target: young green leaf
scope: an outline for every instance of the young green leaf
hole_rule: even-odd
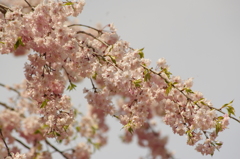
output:
[[[62,5],[73,5],[73,2],[67,1],[69,2],[66,2]]]
[[[63,125],[63,129],[66,131],[69,127],[69,125],[65,125],[64,127]]]
[[[230,101],[230,102],[223,105],[220,109],[227,107],[232,105],[233,101],[234,100]]]
[[[14,49],[16,50],[20,45],[23,46],[24,46],[23,41],[22,43],[22,38],[20,37],[19,36],[15,44],[14,45]]]
[[[116,58],[113,56],[109,55],[109,56],[114,64],[116,64]]]
[[[168,86],[166,89],[166,95],[168,95],[171,91],[173,86],[171,82],[170,83],[169,81]]]
[[[173,73],[169,72],[167,68],[162,68],[162,71],[166,74],[169,79],[170,77],[172,74]]]
[[[140,85],[142,81],[141,79],[137,79],[139,80],[134,80],[133,83],[135,86],[136,87],[141,87],[141,85]]]
[[[151,77],[150,71],[146,69],[144,71],[144,81],[149,81]]]
[[[140,58],[144,58],[144,53],[143,52],[144,48],[143,48],[141,49],[140,49],[138,53],[140,57]]]
[[[47,104],[47,102],[50,100],[46,99],[42,102],[42,103],[40,107],[40,108],[44,108]]]
[[[190,94],[195,93],[189,88],[185,88],[183,89],[187,92],[186,93]]]
[[[41,132],[38,128],[34,133],[35,134],[41,134]]]
[[[67,88],[67,90],[71,91],[77,87],[76,85],[70,82],[70,84]]]
[[[78,126],[75,128],[77,132],[80,132],[80,129],[82,129]]]
[[[216,121],[215,130],[216,128],[215,132],[216,130],[216,134],[217,136],[219,132],[222,131],[222,126],[221,121],[223,120],[219,119],[217,120]]]
[[[129,126],[128,130],[132,135],[134,131],[131,127],[130,128]]]
[[[95,81],[97,77],[97,72],[96,71],[92,77]]]
[[[231,106],[229,106],[226,108],[230,117],[231,114],[235,115],[235,109]]]

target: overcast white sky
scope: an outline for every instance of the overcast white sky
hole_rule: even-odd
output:
[[[239,70],[240,66],[240,0],[234,0],[147,0],[86,0],[86,5],[80,17],[80,23],[88,25],[95,26],[96,23],[101,23],[103,26],[110,23],[115,23],[121,38],[130,42],[133,48],[145,48],[145,57],[151,59],[154,67],[156,61],[161,57],[165,58],[170,66],[170,70],[174,75],[178,75],[185,79],[190,77],[194,77],[194,89],[203,93],[207,99],[211,100],[215,107],[220,107],[233,99],[237,117],[240,115],[240,74]],[[162,129],[162,133],[169,136],[168,148],[175,152],[176,159],[188,159],[192,158],[197,159],[224,159],[228,158],[235,159],[240,158],[239,144],[240,123],[231,120],[229,129],[220,134],[219,140],[223,141],[224,144],[220,152],[216,152],[213,157],[202,156],[194,150],[194,147],[186,146],[186,138],[174,135],[168,126],[161,125]],[[109,122],[113,127],[110,132],[109,144],[93,155],[92,159],[106,158],[123,159],[121,158],[134,159],[148,152],[134,144],[128,145],[122,144],[119,138],[119,134],[121,134],[121,125],[114,120],[110,118]],[[17,83],[24,78],[23,74],[24,58],[14,58],[9,55],[2,55],[0,58],[0,82],[7,84]],[[82,102],[81,94],[76,94],[74,101],[76,105]],[[1,87],[0,89],[1,94],[0,101],[5,101],[6,93]],[[81,90],[76,92],[82,92]]]

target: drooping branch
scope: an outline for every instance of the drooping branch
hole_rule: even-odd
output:
[[[5,15],[8,10],[12,12],[14,11],[12,10],[8,7],[2,4],[0,4],[0,12],[1,12]]]
[[[187,96],[186,94],[172,83],[171,84],[171,86],[177,90],[183,95],[188,99],[186,100],[188,100],[195,105],[200,108],[200,105]],[[152,72],[152,73],[157,75],[163,79],[165,80],[163,81],[170,83],[170,81],[167,81],[169,80],[165,78],[161,75],[161,71],[160,73],[146,67],[147,66],[142,65],[143,68],[151,72]],[[220,109],[213,107],[209,105],[205,105],[211,109],[213,109],[223,114],[227,114],[225,113]],[[229,117],[234,120],[240,123],[240,120],[239,120],[231,115],[230,113],[229,116]]]
[[[0,105],[1,105],[7,109],[14,111],[16,109],[12,108],[6,104],[1,102],[0,101]]]
[[[12,87],[5,85],[1,83],[0,82],[0,86],[1,86],[10,90],[14,91],[15,92],[20,96],[21,95],[19,91]]]
[[[34,10],[34,9],[31,5],[27,0],[24,0],[28,5],[31,9],[33,12]]]
[[[58,149],[53,145],[46,139],[45,141],[47,145],[48,145],[54,149],[54,150],[58,152],[66,159],[68,159],[68,158],[63,152]]]
[[[109,45],[103,41],[91,34],[84,31],[77,31],[77,34],[82,34],[80,33],[85,34],[92,37],[93,38],[97,40],[103,44],[108,47]]]
[[[2,133],[2,129],[0,127],[0,134],[1,138],[3,141],[8,153],[8,156],[11,156],[12,158],[12,156],[10,152],[9,148],[6,142]]]
[[[15,140],[23,146],[28,149],[30,149],[30,147],[28,146],[20,140],[16,138],[14,138]]]
[[[81,26],[89,28],[94,30],[101,34],[102,34],[102,30],[100,30],[90,26],[82,24],[71,24],[73,25],[69,25],[68,27],[77,26]]]

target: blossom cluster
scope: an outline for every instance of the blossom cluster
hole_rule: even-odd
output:
[[[174,133],[188,136],[187,145],[196,145],[196,150],[205,155],[213,154],[215,150],[220,148],[222,143],[216,140],[217,134],[227,128],[229,117],[232,113],[219,116],[210,101],[206,100],[201,93],[191,89],[193,83],[192,78],[184,80],[177,76],[172,76],[165,59],[162,58],[158,60],[156,69],[149,68],[151,61],[144,58],[143,49],[134,49],[130,47],[129,43],[120,39],[113,24],[110,24],[103,28],[98,29],[83,25],[69,25],[68,16],[76,16],[80,14],[84,5],[84,1],[67,2],[48,0],[31,7],[27,13],[20,7],[12,7],[0,6],[2,10],[0,24],[0,54],[14,53],[16,55],[28,54],[28,61],[25,65],[25,72],[26,82],[14,88],[21,91],[18,99],[12,101],[14,108],[5,105],[6,109],[0,112],[0,124],[1,136],[8,140],[9,145],[18,140],[11,134],[15,130],[28,143],[33,145],[28,153],[20,155],[18,150],[5,150],[3,154],[15,159],[26,158],[51,158],[51,154],[43,150],[42,140],[66,158],[74,158],[89,159],[92,153],[91,146],[97,149],[105,145],[107,141],[105,133],[109,130],[105,120],[107,115],[115,117],[123,126],[125,132],[122,138],[124,142],[131,142],[133,135],[137,136],[139,145],[149,148],[153,157],[171,158],[172,154],[165,147],[168,138],[162,137],[159,132],[154,130],[154,124],[149,123],[154,117],[162,117],[164,122],[171,127]],[[77,87],[73,84],[87,78],[92,82],[92,88],[84,88],[83,92],[89,105],[88,115],[78,117],[78,111],[71,103],[70,97],[64,94],[66,88],[71,91]],[[52,145],[47,139],[54,138],[61,143],[69,144],[76,134],[87,139],[87,143],[81,143],[72,148],[72,152],[62,152]],[[114,97],[123,98],[114,106]],[[231,102],[222,107],[232,108]],[[81,27],[87,27],[92,31],[84,31]],[[204,143],[198,143],[204,138]],[[28,53],[29,49],[33,53]]]

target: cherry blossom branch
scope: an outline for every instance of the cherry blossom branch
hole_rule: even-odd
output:
[[[166,83],[170,83],[172,87],[176,89],[183,95],[188,99],[186,100],[188,100],[192,103],[200,108],[199,104],[195,102],[184,93],[183,90],[181,90],[178,88],[176,86],[161,75],[162,72],[157,72],[151,69],[150,69],[143,65],[141,65],[143,68],[153,73],[154,74],[155,74],[161,77]],[[225,113],[220,109],[218,109],[214,107],[207,105],[205,105],[211,109],[213,109],[223,114],[227,114]],[[239,120],[236,118],[232,116],[231,115],[230,113],[229,117],[236,121],[240,123],[240,120]]]
[[[6,148],[8,153],[9,154],[7,155],[12,157],[11,153],[10,152],[9,148],[6,143],[6,141],[5,141],[2,133],[2,129],[0,127],[0,134]]]
[[[116,63],[117,62],[111,62],[107,60],[106,59],[105,57],[107,56],[111,56],[109,55],[103,55],[105,56],[101,55],[98,54],[94,52],[92,53],[98,57],[102,57],[101,58],[105,60],[103,61],[107,61],[107,63],[108,63],[115,67],[115,68],[120,70],[123,71]]]
[[[27,0],[24,0],[28,5],[31,9],[33,12],[34,10],[34,9],[31,5]]]
[[[23,146],[28,149],[29,149],[31,148],[24,143],[18,139],[16,138],[14,138],[15,140]]]
[[[100,30],[90,26],[82,24],[71,24],[73,25],[69,25],[68,27],[77,26],[81,26],[89,28],[94,30],[97,31],[97,32],[102,34],[102,30]]]
[[[91,83],[94,90],[94,93],[97,93],[97,89],[94,84],[92,78],[90,78]]]
[[[53,145],[46,139],[45,141],[47,145],[48,145],[53,148],[53,149],[61,154],[64,158],[68,159],[68,158],[63,152],[58,149]]]
[[[15,92],[20,96],[21,95],[19,91],[14,88],[7,85],[5,85],[1,83],[0,82],[0,86],[1,86],[10,90],[14,91]]]
[[[6,104],[1,102],[0,101],[0,105],[1,105],[6,108],[13,111],[16,109],[12,108]]]
[[[8,7],[2,4],[0,4],[0,12],[1,12],[5,15],[7,11],[8,10],[12,12],[14,11],[12,10]]]
[[[81,34],[79,33],[85,34],[92,37],[93,38],[97,40],[103,44],[107,46],[110,46],[108,44],[103,41],[99,39],[93,35],[89,33],[82,31],[77,31],[77,34]]]

